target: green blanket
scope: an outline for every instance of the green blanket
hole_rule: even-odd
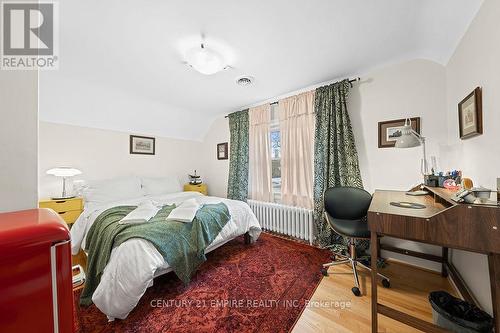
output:
[[[108,209],[99,215],[88,232],[86,239],[86,250],[88,254],[87,271],[87,278],[84,289],[80,298],[80,304],[89,306],[92,302],[91,298],[100,281],[104,269],[109,259],[113,248],[132,238],[142,238],[152,243],[180,279],[187,284],[195,270],[206,260],[205,249],[216,237],[229,220],[230,216],[227,206],[222,203],[217,204],[206,204],[197,211],[195,219],[191,223],[187,223],[165,220],[176,205],[165,205],[148,223],[136,224],[119,224],[118,222],[137,207],[135,206],[119,206]]]

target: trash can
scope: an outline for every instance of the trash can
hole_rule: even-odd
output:
[[[474,305],[473,305],[455,297],[444,291],[435,291],[430,293],[429,297],[429,301],[432,307],[433,320],[436,325],[454,332],[461,333],[470,333],[483,332],[491,333],[493,328],[493,320],[491,316]]]

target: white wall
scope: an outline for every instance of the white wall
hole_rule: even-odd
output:
[[[385,148],[378,148],[378,122],[409,117],[421,117],[421,134],[426,137],[428,158],[439,155],[439,145],[446,140],[446,118],[443,111],[445,107],[445,72],[444,67],[436,63],[424,60],[415,60],[385,67],[364,75],[361,82],[355,85],[351,90],[349,100],[349,112],[355,136],[364,186],[369,192],[378,189],[391,189],[406,190],[423,181],[420,171],[421,147],[407,149]]]
[[[496,178],[500,176],[500,77],[500,27],[498,19],[500,18],[500,2],[495,0],[486,0],[464,36],[446,67],[447,97],[448,146],[443,148],[443,152],[449,167],[461,168],[466,176],[472,178],[476,186],[480,184],[489,188],[496,189]],[[491,313],[492,309],[487,257],[483,255],[454,250],[452,256],[452,260],[483,307]],[[458,117],[457,104],[477,86],[483,87],[483,135],[464,140],[459,139],[458,128]]]
[[[8,71],[0,70],[0,194],[0,212],[27,209],[37,207],[37,139],[38,117],[38,71]]]
[[[129,154],[129,135],[138,133],[129,133],[42,122],[40,122],[39,132],[40,160],[40,196],[45,197],[60,194],[61,188],[61,180],[45,174],[46,170],[58,166],[71,166],[79,169],[84,173],[74,179],[91,180],[113,178],[131,175],[160,177],[158,176],[176,175],[183,183],[187,182],[187,174],[196,169],[202,175],[205,167],[200,155],[202,146],[200,142],[156,137],[156,152],[154,156]]]
[[[229,133],[229,122],[227,118],[221,117],[213,122],[207,134],[204,139],[203,144],[202,160],[204,161],[204,181],[207,183],[209,195],[223,197],[227,197],[227,188],[229,168],[229,160],[217,160],[216,150],[217,144],[227,142],[229,143],[230,134]]]

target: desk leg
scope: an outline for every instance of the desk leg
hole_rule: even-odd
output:
[[[500,332],[500,254],[489,254],[488,257],[491,288],[492,299],[493,307],[493,311],[495,327],[495,332]]]
[[[371,311],[372,333],[378,333],[378,324],[377,291],[377,284],[378,280],[377,273],[378,248],[378,243],[377,236],[376,232],[371,232]]]
[[[447,269],[448,263],[448,248],[446,247],[442,247],[442,266],[441,273],[442,277],[447,277],[448,275]]]
[[[377,255],[380,259],[381,257],[381,244],[380,239],[381,238],[377,237]]]

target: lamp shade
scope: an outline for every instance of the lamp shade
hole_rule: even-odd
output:
[[[78,175],[82,173],[80,170],[74,168],[68,167],[55,167],[57,168],[53,168],[46,171],[47,174],[59,177],[72,177]]]
[[[401,131],[402,133],[400,137],[396,140],[395,147],[398,148],[409,148],[416,147],[421,145],[421,141],[413,132],[411,125],[406,125],[402,127]]]

